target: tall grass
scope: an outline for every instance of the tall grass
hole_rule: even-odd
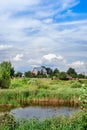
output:
[[[22,101],[25,102],[23,101],[28,101],[29,103],[29,100],[35,99],[39,100],[37,99],[55,99],[62,100],[60,99],[65,100],[74,100],[78,101],[80,96],[82,93],[82,89],[81,89],[84,85],[87,86],[87,82],[85,81],[80,82],[78,81],[64,81],[56,80],[58,81],[47,79],[34,79],[24,78],[20,78],[18,79],[12,79],[10,88],[8,89],[3,89],[5,90],[0,89],[0,104],[12,104],[14,106],[20,105],[21,100]],[[76,84],[80,84],[81,87],[76,86]],[[72,86],[73,84],[73,88]]]

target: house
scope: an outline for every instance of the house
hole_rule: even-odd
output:
[[[38,74],[38,69],[35,67],[32,72],[33,74],[33,75],[37,76]]]
[[[40,73],[40,74],[47,75],[47,71],[45,67],[43,66],[39,67],[36,67],[34,68],[32,73],[36,76]]]
[[[67,76],[68,81],[69,80],[73,80],[72,76],[68,75]]]

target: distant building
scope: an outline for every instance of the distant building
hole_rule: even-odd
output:
[[[69,80],[73,80],[72,76],[68,75],[67,76],[68,81]]]
[[[85,76],[85,72],[80,73],[84,76]]]
[[[32,73],[36,76],[38,75],[38,69],[36,67],[34,68]]]
[[[36,76],[40,73],[40,74],[44,74],[47,75],[47,71],[45,67],[43,66],[39,67],[36,67],[34,68],[32,73]]]

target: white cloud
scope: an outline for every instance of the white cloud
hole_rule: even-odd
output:
[[[57,61],[63,60],[63,57],[60,55],[57,56],[56,54],[46,54],[48,55],[44,55],[43,58],[48,61],[50,62],[54,60],[59,60]]]
[[[81,15],[74,12],[74,8],[71,8],[77,5],[80,1],[78,0],[25,0],[4,0],[0,2],[0,50],[4,50],[4,53],[0,52],[0,60],[5,59],[7,55],[9,60],[10,58],[11,60],[13,56],[14,57],[12,61],[17,65],[15,66],[20,66],[19,62],[14,62],[17,61],[21,61],[27,64],[27,60],[28,61],[28,65],[40,65],[45,63],[50,66],[54,64],[54,65],[58,65],[62,66],[66,64],[66,66],[72,62],[73,60],[72,58],[74,55],[74,61],[76,60],[75,58],[82,60],[82,57],[84,62],[87,60],[86,58],[87,54],[87,23],[87,16],[83,21],[79,16]],[[73,66],[77,66],[79,64],[81,65],[83,63],[76,63],[72,63]],[[12,44],[15,46],[11,51],[12,46],[8,44]],[[68,21],[67,17],[70,18],[71,21]],[[3,40],[5,45],[3,45],[2,46]],[[61,54],[62,55],[57,55],[57,54]],[[22,57],[25,56],[25,58]],[[66,61],[67,59],[68,63]]]
[[[59,39],[60,40],[63,35],[63,40],[66,36],[66,35],[70,36],[70,31],[72,31],[73,30],[68,30],[68,26],[66,26],[62,27],[62,24],[60,27],[60,24],[54,24],[53,21],[52,12],[54,12],[53,16],[56,14],[55,9],[57,12],[60,7],[61,9],[58,13],[58,15],[60,14],[59,12],[64,11],[62,10],[68,9],[73,6],[75,6],[78,1],[79,0],[66,0],[66,3],[65,0],[55,0],[54,2],[49,0],[46,1],[48,2],[41,0],[21,0],[17,1],[13,0],[9,0],[5,1],[5,0],[2,2],[0,2],[0,9],[2,9],[3,13],[0,14],[0,30],[3,30],[0,32],[6,41],[21,42],[29,42],[33,41],[34,37],[33,37],[34,35],[38,36],[34,38],[38,39],[43,35],[44,39],[48,38],[50,42],[50,39],[52,39],[52,43],[53,43]],[[22,12],[18,12],[18,9],[21,8]],[[9,11],[10,8],[15,10],[15,11]],[[16,11],[18,14],[18,17],[14,12]],[[41,13],[41,16],[38,16],[38,13]],[[61,28],[63,28],[63,29],[64,30],[60,32]],[[24,11],[23,8],[27,9],[25,10],[27,11],[23,12]],[[22,13],[27,13],[27,15],[25,15]],[[42,44],[43,40],[43,38],[41,41]],[[34,6],[34,7],[32,6],[33,4]],[[10,14],[11,12],[12,14],[12,15]],[[80,32],[79,29],[78,32]],[[43,15],[44,12],[44,17]],[[61,8],[62,6],[63,8]],[[21,15],[23,14],[23,16]],[[41,19],[42,17],[42,21]],[[28,7],[29,6],[31,7]],[[57,6],[59,7],[56,7]],[[69,24],[70,26],[70,23]],[[78,29],[78,26],[77,27]],[[77,34],[78,36],[78,33]]]
[[[19,0],[18,1],[16,0],[2,0],[4,1],[0,1],[0,10],[4,12],[9,11],[13,11],[17,12],[15,11],[26,10],[24,9],[29,8],[29,6],[36,5],[41,1],[39,0],[21,0],[23,1]]]
[[[76,61],[71,64],[70,65],[71,67],[78,68],[84,68],[85,67],[85,63],[82,61]]]
[[[70,8],[77,5],[80,1],[81,0],[65,0],[67,1],[63,0],[60,0],[61,5],[62,3],[62,8],[65,9]]]
[[[34,66],[38,66],[36,65],[40,66],[42,63],[43,62],[39,59],[29,59],[28,61],[29,65]]]
[[[13,61],[22,61],[22,59],[24,55],[22,54],[17,54],[13,59]]]
[[[3,45],[4,44],[0,45],[0,50],[7,50],[14,47],[12,46],[14,45],[5,45],[7,44]]]
[[[63,62],[63,57],[60,55],[56,56],[58,55],[53,54],[49,54],[47,55],[43,55],[41,58],[37,59],[39,58],[34,59],[36,58],[32,58],[28,60],[28,64],[33,67],[38,66],[47,65],[52,64],[57,65],[59,61],[60,62]]]

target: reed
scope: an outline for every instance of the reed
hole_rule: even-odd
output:
[[[24,103],[25,104],[31,104],[29,103],[36,104],[42,104],[59,105],[67,105],[65,104],[72,106],[76,104],[78,105],[80,104],[79,99],[79,98],[82,93],[82,91],[83,83],[86,87],[86,81],[82,81],[81,83],[78,81],[61,81],[59,80],[57,81],[49,79],[33,79],[23,78],[21,79],[14,79],[11,81],[11,85],[9,89],[0,89],[0,104],[4,105],[9,104],[14,106],[18,106]],[[72,83],[73,84],[77,82],[79,82],[82,87],[72,87]]]

